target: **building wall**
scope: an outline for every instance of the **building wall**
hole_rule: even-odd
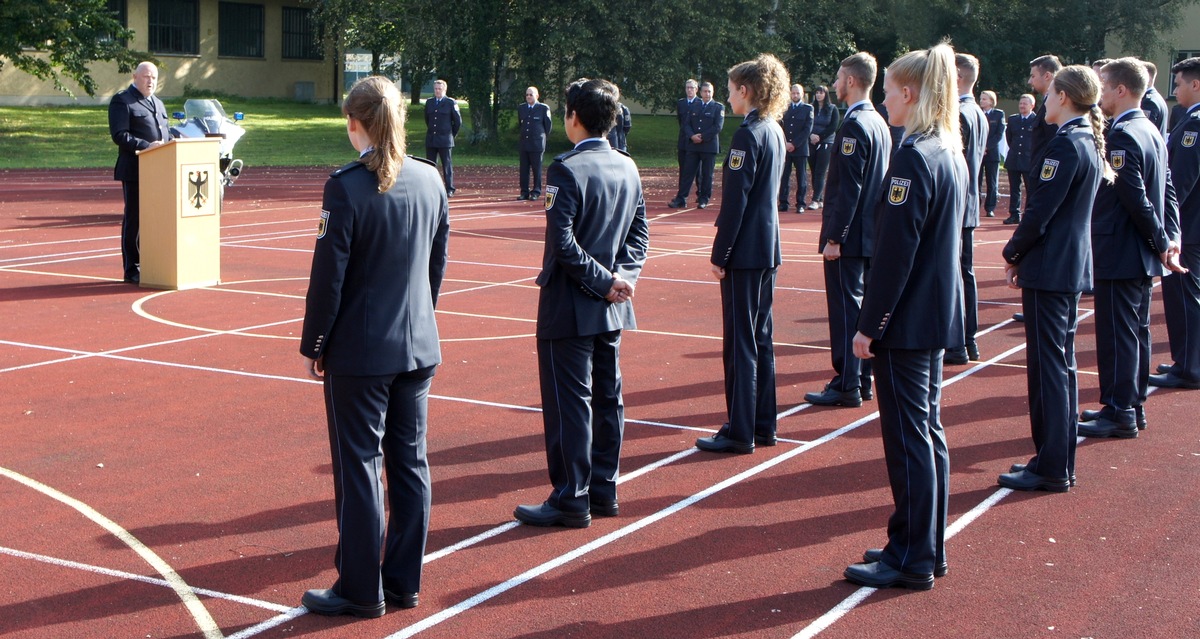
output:
[[[246,97],[296,98],[298,83],[310,83],[315,101],[332,102],[341,94],[335,92],[340,86],[340,72],[334,56],[328,55],[325,60],[286,60],[282,58],[282,6],[301,6],[300,0],[242,0],[264,6],[264,58],[222,57],[218,55],[218,33],[219,11],[218,0],[201,0],[199,6],[199,55],[152,54],[159,60],[159,95],[167,98],[181,96],[188,84],[200,90],[213,90]],[[75,94],[73,98],[55,89],[52,81],[42,81],[14,68],[7,60],[0,72],[0,104],[11,105],[84,104],[105,104],[116,92],[130,85],[130,75],[118,73],[115,63],[94,63],[90,69],[97,84],[97,95],[92,99],[73,81],[65,80],[64,84]],[[135,33],[129,48],[145,51],[149,49],[148,28],[148,0],[128,0],[127,11],[128,27]]]

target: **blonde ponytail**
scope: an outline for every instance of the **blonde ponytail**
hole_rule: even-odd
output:
[[[948,44],[943,43],[926,50],[912,51],[898,59],[888,67],[886,74],[896,86],[906,86],[917,92],[917,98],[907,118],[905,135],[916,134],[938,136],[942,146],[956,152],[962,151],[957,90],[957,75],[954,52]]]

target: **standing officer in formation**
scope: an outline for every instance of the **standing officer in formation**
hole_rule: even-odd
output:
[[[1003,250],[1008,286],[1021,290],[1027,348],[1026,367],[1031,429],[1035,454],[1026,464],[1016,464],[998,478],[999,485],[1016,490],[1044,490],[1066,493],[1074,476],[1077,430],[1078,392],[1075,341],[1080,293],[1092,287],[1091,217],[1094,199],[1102,177],[1112,180],[1112,172],[1105,161],[1103,116],[1096,104],[1100,94],[1099,78],[1087,67],[1076,65],[1062,68],[1052,81],[1046,103],[1046,119],[1060,128],[1047,147],[1037,178],[1040,184],[1027,203],[1024,217]]]
[[[1178,246],[1166,234],[1167,155],[1163,137],[1139,108],[1149,78],[1140,60],[1125,57],[1107,64],[1101,71],[1101,109],[1113,120],[1105,139],[1109,162],[1116,174],[1114,184],[1102,184],[1095,199],[1091,229],[1095,271],[1096,347],[1102,410],[1082,412],[1079,431],[1080,436],[1135,438],[1146,423],[1143,403],[1146,397],[1150,362],[1150,309],[1152,278],[1163,274],[1162,267],[1177,259]]]
[[[440,158],[443,170],[443,179],[447,195],[452,197],[455,192],[453,177],[453,169],[452,150],[455,145],[455,140],[462,123],[461,113],[455,99],[446,96],[447,83],[443,80],[439,79],[434,82],[434,97],[426,100],[424,114],[427,130],[425,142],[427,159],[435,162]]]
[[[520,200],[537,200],[541,198],[542,184],[542,164],[547,142],[547,138],[553,127],[549,106],[538,101],[539,93],[537,88],[530,86],[525,91],[525,104],[518,108],[518,127],[520,138]],[[533,178],[533,185],[530,189],[530,172]]]
[[[854,356],[853,341],[872,258],[876,250],[876,211],[888,166],[891,140],[888,124],[875,110],[869,99],[877,74],[876,59],[868,53],[859,52],[841,61],[834,86],[837,96],[850,105],[834,143],[827,188],[829,197],[823,211],[818,250],[822,253],[832,360],[835,375],[822,391],[805,393],[805,401],[816,405],[854,407],[872,396],[871,366]]]
[[[962,339],[962,290],[958,267],[968,175],[961,149],[954,52],[942,43],[930,49],[910,52],[888,67],[885,78],[885,101],[892,123],[905,126],[908,136],[891,160],[877,217],[879,237],[888,239],[877,244],[854,344],[855,356],[875,359],[880,425],[889,480],[895,507],[888,523],[886,547],[865,551],[864,562],[849,566],[843,574],[852,583],[879,588],[898,586],[921,590],[932,589],[935,577],[946,574],[945,536],[949,487],[949,456],[940,416],[943,349]]]
[[[568,138],[576,145],[574,150],[557,157],[547,170],[545,250],[542,270],[536,281],[540,288],[536,332],[546,454],[552,491],[542,505],[518,505],[513,516],[523,523],[541,526],[561,525],[580,528],[590,526],[592,513],[612,517],[618,515],[617,484],[624,419],[619,353],[622,329],[636,327],[631,299],[648,250],[648,229],[638,169],[627,154],[612,149],[605,138],[619,112],[617,87],[606,80],[579,79],[566,90],[564,126]]]
[[[712,274],[720,281],[723,327],[723,359],[728,422],[713,436],[696,439],[697,449],[715,452],[752,453],[756,445],[775,446],[777,410],[772,308],[777,270],[782,261],[777,206],[777,196],[786,149],[783,131],[778,123],[788,99],[789,75],[780,61],[768,53],[734,66],[728,72],[729,101],[734,114],[746,116],[734,135],[723,168],[722,198],[710,260]]]
[[[1009,116],[1005,131],[1009,152],[1005,159],[1005,165],[1010,187],[1009,216],[1002,222],[1006,224],[1019,224],[1023,189],[1028,195],[1032,166],[1032,128],[1037,118],[1032,113],[1035,97],[1029,94],[1022,94],[1018,101],[1018,113]]]
[[[1158,373],[1149,377],[1149,384],[1157,387],[1200,389],[1200,142],[1200,58],[1192,57],[1178,63],[1171,68],[1176,89],[1175,94],[1179,104],[1186,109],[1185,114],[1168,139],[1169,166],[1171,178],[1179,205],[1181,237],[1181,263],[1189,270],[1185,273],[1173,272],[1162,278],[1161,286],[1172,364],[1160,366]]]
[[[631,113],[626,105],[618,103],[619,110],[615,124],[610,130],[606,137],[609,142],[611,147],[622,152],[628,152],[627,138],[632,125]]]
[[[801,84],[793,84],[791,88],[791,100],[782,117],[782,127],[784,131],[786,143],[786,152],[783,177],[779,189],[778,212],[787,212],[788,206],[791,173],[794,167],[797,175],[796,213],[803,213],[808,186],[806,166],[809,155],[809,137],[812,131],[813,121],[813,107],[804,101],[804,90]]]
[[[693,109],[699,106],[700,101],[697,95],[699,83],[693,79],[688,79],[685,83],[685,96],[677,101],[676,112],[679,129],[677,148],[677,162],[680,173],[680,180],[682,182],[687,150],[690,143],[687,131],[691,121],[691,114]]]
[[[697,183],[697,207],[706,208],[711,197],[716,154],[721,150],[719,136],[723,128],[724,118],[724,106],[719,102],[713,100],[713,84],[706,82],[700,86],[700,105],[693,105],[690,117],[684,125],[684,133],[687,140],[686,152],[677,195],[668,205],[673,208],[684,207],[693,182]]]
[[[1161,94],[1157,92],[1154,85],[1157,77],[1157,67],[1154,63],[1142,60],[1141,64],[1145,67],[1148,77],[1147,89],[1140,103],[1140,107],[1151,122],[1159,131],[1165,141],[1169,133],[1169,111],[1165,100]]]
[[[426,455],[427,399],[436,367],[441,361],[435,306],[447,264],[448,204],[434,165],[405,155],[404,100],[391,81],[377,75],[356,82],[343,104],[349,139],[361,157],[333,173],[326,183],[307,296],[300,349],[309,376],[323,380],[333,472],[338,541],[334,561],[339,577],[330,589],[307,591],[301,603],[317,614],[379,617],[385,613],[385,600],[405,609],[417,606],[431,503],[430,474]],[[380,483],[381,469],[386,478],[388,507],[385,538],[384,491]]]
[[[980,200],[979,195],[980,174],[988,137],[987,119],[973,98],[972,90],[978,76],[979,64],[975,56],[958,52],[956,59],[961,131],[963,138],[963,151],[969,172],[968,195],[963,222],[960,263],[960,270],[963,282],[965,305],[963,345],[947,350],[945,363],[960,365],[980,358],[975,338],[978,327],[977,285],[973,265],[973,232],[979,225]]]
[[[985,90],[980,94],[980,105],[987,121],[987,139],[983,161],[983,175],[986,188],[984,207],[987,217],[994,217],[998,199],[998,181],[1000,160],[999,143],[1004,136],[1006,127],[1004,111],[996,108],[997,96],[993,91]]]
[[[122,222],[121,243],[124,282],[136,284],[140,283],[140,263],[139,234],[140,226],[139,165],[137,152],[160,146],[171,138],[165,105],[154,94],[157,87],[158,71],[154,63],[142,62],[135,69],[131,85],[113,96],[108,109],[110,136],[120,150],[114,170],[114,179],[122,182],[124,201],[124,214]]]
[[[1050,83],[1057,72],[1063,67],[1056,55],[1044,55],[1030,61],[1030,76],[1028,82],[1040,100],[1031,129],[1031,157],[1033,166],[1041,166],[1039,159],[1049,141],[1057,134],[1057,127],[1045,121],[1045,102]],[[1031,188],[1036,187],[1038,181],[1030,179]]]

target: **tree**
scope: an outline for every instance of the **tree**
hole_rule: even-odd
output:
[[[96,84],[89,72],[89,63],[96,61],[111,61],[116,63],[120,72],[129,73],[143,56],[126,48],[125,44],[132,36],[132,32],[122,27],[104,0],[4,0],[0,5],[0,68],[7,61],[22,71],[44,80],[51,79],[58,90],[74,95],[63,83],[63,75],[75,80],[89,96],[95,96]]]

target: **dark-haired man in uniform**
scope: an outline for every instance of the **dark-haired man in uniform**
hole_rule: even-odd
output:
[[[712,195],[713,177],[716,156],[720,151],[720,134],[723,128],[724,118],[724,105],[712,99],[714,88],[710,82],[704,82],[700,87],[700,105],[694,105],[684,129],[688,142],[677,196],[668,204],[673,208],[680,208],[686,205],[686,201],[693,181],[697,183],[697,207],[706,208]]]
[[[1045,102],[1049,88],[1054,76],[1063,66],[1056,55],[1044,55],[1030,61],[1030,76],[1028,82],[1040,99],[1035,114],[1035,120],[1032,126],[1031,137],[1032,146],[1031,155],[1033,165],[1039,166],[1040,156],[1045,147],[1057,132],[1058,126],[1045,121]],[[1029,185],[1034,186],[1035,182]]]
[[[437,162],[439,157],[442,164],[444,184],[448,195],[452,197],[455,192],[453,173],[452,149],[455,145],[455,140],[462,123],[461,113],[455,99],[446,96],[447,83],[440,79],[433,82],[434,97],[426,100],[424,107],[424,114],[427,131],[425,141],[427,159]]]
[[[536,333],[545,441],[552,492],[542,505],[518,505],[513,516],[523,523],[541,526],[561,525],[580,528],[589,526],[592,514],[615,516],[619,513],[616,488],[624,422],[619,352],[622,328],[636,328],[631,299],[648,250],[648,230],[638,168],[627,154],[612,149],[605,138],[619,113],[617,87],[608,81],[580,79],[566,90],[564,123],[567,136],[576,146],[573,150],[557,157],[546,172],[546,237],[542,271],[536,281],[540,288]]]
[[[1157,77],[1157,66],[1152,62],[1141,60],[1148,76],[1148,86],[1140,104],[1140,107],[1165,140],[1169,132],[1169,112],[1165,99],[1156,89],[1154,85]]]
[[[780,185],[778,199],[778,212],[787,212],[792,169],[795,168],[797,176],[796,213],[803,213],[808,186],[807,179],[806,166],[809,155],[809,139],[813,124],[813,107],[804,101],[804,90],[801,84],[793,84],[790,91],[791,100],[783,115],[781,124],[786,139],[786,153],[784,161],[783,177]]]

